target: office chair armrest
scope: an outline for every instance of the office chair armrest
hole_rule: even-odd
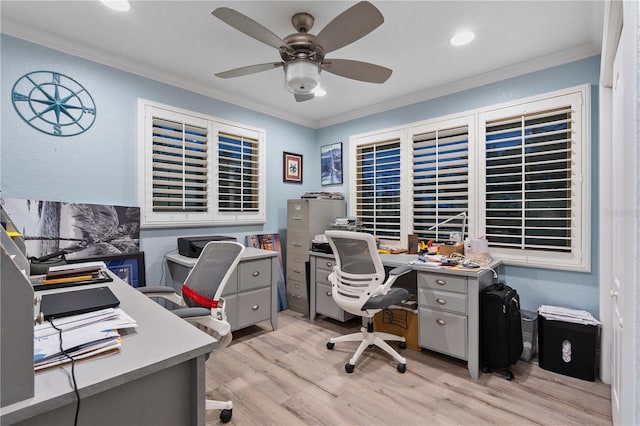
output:
[[[148,286],[144,287],[139,287],[138,289],[141,293],[150,298],[161,298],[169,301],[177,305],[182,307],[186,306],[181,296],[176,293],[172,287],[164,286]]]
[[[407,273],[412,271],[412,267],[407,265],[403,266],[399,266],[389,271],[389,276],[396,276],[396,278]]]
[[[223,319],[215,318],[218,314],[217,309],[211,309],[200,307],[191,307],[187,308],[181,308],[170,311],[189,322],[201,325],[212,332],[211,334],[222,342],[230,343],[224,336],[230,335],[230,325],[226,319],[226,315],[222,315]]]

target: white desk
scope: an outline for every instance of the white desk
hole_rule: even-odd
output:
[[[492,283],[493,274],[492,270],[462,270],[458,268],[438,268],[417,264],[409,264],[418,256],[405,254],[391,255],[381,255],[382,262],[386,267],[411,266],[416,272],[415,292],[418,298],[419,346],[467,361],[468,370],[472,378],[477,379],[480,373],[479,356],[479,291]],[[322,253],[310,252],[311,268],[310,275],[310,319],[314,319],[318,312],[342,321],[348,319],[331,299],[331,287],[326,280],[334,265],[334,256]],[[500,265],[500,261],[494,260],[489,266],[495,270]],[[317,310],[322,305],[322,311]]]
[[[277,305],[278,299],[277,289],[279,272],[277,258],[278,252],[259,249],[251,247],[246,247],[236,271],[227,284],[222,295],[225,300],[227,316],[232,331],[246,327],[269,319],[273,330],[277,330]],[[195,264],[197,259],[181,255],[177,253],[165,254],[165,285],[172,287],[179,293],[188,274]]]
[[[205,358],[217,345],[217,340],[171,313],[114,276],[114,281],[107,284],[122,303],[120,307],[139,323],[137,328],[125,331],[119,353],[100,358],[76,361],[75,374],[81,400],[78,424],[92,426],[137,425],[205,425]],[[76,400],[71,381],[71,365],[67,364],[61,367],[55,367],[35,373],[34,397],[3,407],[0,419],[1,425],[72,425],[74,419]],[[73,290],[73,287],[39,293]]]

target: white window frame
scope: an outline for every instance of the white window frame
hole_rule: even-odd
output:
[[[413,196],[412,143],[414,135],[440,128],[448,128],[460,124],[469,125],[469,169],[468,234],[471,238],[484,236],[486,230],[485,221],[486,185],[484,141],[486,120],[512,116],[515,110],[521,112],[550,109],[571,103],[574,135],[571,158],[572,188],[571,252],[564,253],[490,247],[490,253],[507,264],[548,269],[587,272],[591,271],[591,176],[588,172],[591,161],[591,107],[590,84],[577,86],[513,101],[396,127],[350,136],[349,213],[354,217],[356,213],[356,156],[357,146],[396,138],[400,138],[401,168],[410,172],[401,174],[401,205],[409,207],[401,210],[400,232],[401,240],[388,243],[407,248],[407,235],[413,233]]]
[[[138,200],[141,211],[141,228],[157,228],[199,226],[234,225],[263,224],[266,220],[266,134],[265,130],[203,114],[143,99],[138,99],[138,135],[137,152]],[[208,128],[209,144],[207,159],[209,172],[207,206],[207,212],[154,212],[152,206],[152,123],[154,114],[179,122],[187,122]],[[259,170],[258,185],[259,207],[257,212],[243,213],[218,211],[218,140],[219,131],[258,140]]]
[[[571,169],[572,180],[571,193],[571,251],[566,253],[547,251],[490,247],[491,254],[509,264],[515,265],[586,272],[590,272],[591,248],[590,226],[591,222],[590,208],[591,204],[590,194],[591,180],[588,167],[591,161],[590,108],[591,103],[589,85],[576,87],[491,107],[478,114],[478,124],[479,142],[484,145],[486,126],[486,122],[491,120],[571,105],[573,122],[572,126]],[[484,208],[486,200],[485,150],[481,148],[477,157],[479,176],[478,223],[479,221],[478,235],[484,235],[486,231],[486,216]]]

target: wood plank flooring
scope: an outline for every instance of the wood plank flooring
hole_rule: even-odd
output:
[[[465,362],[431,352],[406,349],[402,351],[407,360],[406,374],[397,373],[395,361],[378,349],[366,350],[352,374],[347,374],[343,367],[357,347],[356,343],[336,344],[334,351],[325,346],[329,338],[355,331],[360,327],[357,319],[345,324],[319,316],[314,322],[291,310],[278,313],[279,329],[273,332],[267,322],[236,332],[230,346],[213,354],[207,362],[207,395],[212,399],[232,399],[234,406],[232,419],[229,425],[513,425],[611,425],[610,387],[602,382],[589,382],[550,372],[539,368],[536,361],[528,362],[519,361],[512,369],[516,377],[513,381],[504,380],[499,374],[482,374],[477,381],[470,378]],[[207,412],[207,426],[220,424],[219,411]]]

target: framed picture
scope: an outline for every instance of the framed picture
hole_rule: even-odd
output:
[[[283,182],[288,183],[302,183],[303,179],[303,156],[301,155],[287,152],[283,152]]]
[[[341,184],[343,183],[342,152],[342,142],[326,145],[321,147],[321,185],[328,185]]]
[[[102,261],[106,264],[107,268],[124,281],[135,288],[145,286],[145,271],[144,252],[134,252],[130,253],[124,253],[84,258],[75,258],[66,260],[69,263],[89,262],[96,261]]]

